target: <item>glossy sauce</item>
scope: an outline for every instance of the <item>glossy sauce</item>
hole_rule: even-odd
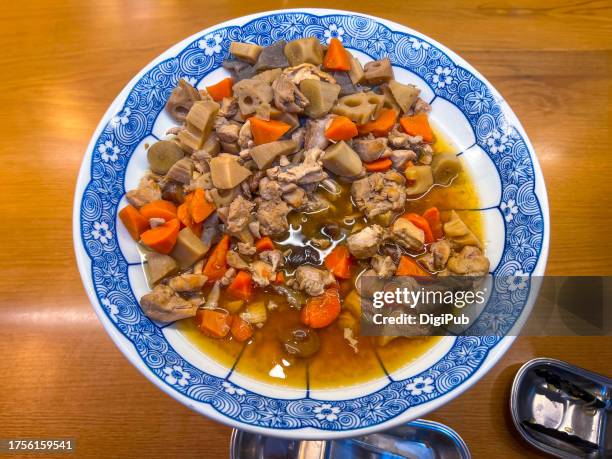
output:
[[[245,345],[229,338],[220,340],[207,337],[198,330],[193,319],[186,319],[176,324],[181,332],[204,353],[228,368],[235,366],[234,372],[268,383],[291,387],[319,389],[334,388],[366,382],[399,369],[422,356],[439,341],[440,337],[399,338],[382,347],[375,344],[375,338],[357,336],[359,353],[355,353],[344,338],[342,329],[335,323],[324,329],[318,330],[321,344],[319,351],[307,360],[289,356],[284,352],[277,336],[281,330],[300,325],[299,311],[288,306],[284,298],[268,289],[257,291],[253,301],[275,301],[279,308],[268,312],[268,318],[262,329],[256,329],[253,338]],[[318,257],[320,262],[333,247],[344,240],[345,236],[336,237],[329,248],[321,250],[308,242],[311,237],[323,237],[322,229],[326,223],[335,222],[347,230],[366,223],[352,203],[350,197],[350,184],[344,184],[339,195],[322,190],[320,196],[329,201],[330,205],[326,210],[311,215],[294,212],[289,216],[291,227],[289,235],[276,241],[284,251],[287,247],[307,247],[311,256]],[[421,213],[431,206],[437,206],[441,210],[444,221],[446,209],[477,209],[479,200],[469,175],[463,170],[449,187],[436,186],[423,197],[406,201],[405,211]],[[480,212],[474,211],[458,211],[462,218],[480,239],[484,241]],[[455,148],[438,134],[434,148],[435,152],[457,152]],[[340,295],[346,295],[353,287],[353,280],[340,282]],[[292,275],[293,269],[288,267],[285,272],[287,278]],[[354,277],[363,268],[354,265]],[[220,302],[220,308],[227,299],[222,296]]]

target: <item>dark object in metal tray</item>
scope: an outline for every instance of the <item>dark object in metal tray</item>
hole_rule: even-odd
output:
[[[229,454],[231,459],[379,459],[467,459],[471,457],[466,445],[456,432],[442,424],[425,420],[416,420],[382,432],[370,434],[355,438],[325,441],[306,441],[290,440],[264,436],[243,431],[233,430]]]
[[[561,458],[586,458],[591,459],[612,458],[612,379],[554,359],[538,358],[528,362],[520,368],[514,380],[511,393],[510,406],[514,424],[525,440],[540,450]]]

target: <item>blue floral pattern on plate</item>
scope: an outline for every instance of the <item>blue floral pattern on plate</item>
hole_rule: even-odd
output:
[[[436,399],[465,383],[481,366],[489,353],[515,323],[522,310],[517,304],[526,304],[530,289],[529,278],[542,252],[544,237],[544,219],[541,205],[535,193],[535,171],[528,145],[517,129],[505,118],[500,101],[479,77],[457,64],[438,46],[421,37],[394,30],[369,17],[341,14],[317,15],[308,13],[287,12],[260,16],[241,26],[221,27],[196,39],[174,56],[155,65],[134,84],[119,112],[110,117],[93,147],[89,181],[82,195],[80,211],[80,238],[91,261],[91,279],[100,308],[112,321],[120,333],[131,342],[149,371],[174,390],[196,401],[208,404],[229,420],[252,426],[279,429],[314,428],[327,431],[345,431],[374,426],[394,418],[408,409]],[[335,36],[348,47],[362,52],[374,59],[389,56],[393,64],[419,76],[430,86],[436,96],[452,103],[465,115],[475,134],[476,142],[489,156],[495,165],[502,183],[502,199],[498,207],[505,224],[505,247],[495,275],[525,275],[525,282],[517,285],[499,285],[494,293],[502,296],[493,307],[488,306],[473,327],[477,330],[499,330],[499,336],[458,336],[447,354],[429,368],[406,380],[390,380],[387,386],[362,397],[339,401],[316,400],[308,396],[295,400],[268,397],[245,389],[193,366],[170,346],[159,327],[144,316],[132,291],[128,277],[128,265],[117,243],[115,223],[118,205],[125,192],[124,185],[126,167],[137,145],[149,135],[166,99],[181,77],[195,83],[220,66],[227,56],[230,42],[235,40],[267,45],[279,39],[289,40],[313,35],[325,43]]]

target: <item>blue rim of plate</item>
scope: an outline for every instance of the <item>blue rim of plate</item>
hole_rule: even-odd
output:
[[[335,35],[350,49],[361,51],[374,59],[388,56],[394,65],[414,73],[427,83],[437,98],[443,98],[461,111],[473,129],[476,141],[494,163],[502,186],[502,198],[497,208],[504,218],[505,236],[503,252],[494,275],[531,275],[543,272],[548,246],[546,193],[544,189],[536,190],[536,183],[543,180],[532,148],[519,122],[495,89],[467,63],[437,42],[403,26],[361,14],[328,10],[288,10],[250,16],[241,26],[230,21],[189,38],[172,49],[172,57],[156,60],[128,85],[103,118],[84,159],[75,196],[75,248],[83,281],[96,311],[118,346],[130,358],[124,346],[131,345],[141,361],[129,360],[167,392],[199,411],[197,401],[214,409],[213,417],[240,428],[271,429],[275,432],[309,429],[319,433],[346,433],[406,421],[401,415],[410,409],[424,405],[435,407],[435,401],[447,400],[449,394],[465,390],[492,364],[488,358],[492,350],[504,347],[496,356],[496,361],[509,345],[500,345],[532,300],[534,294],[530,280],[521,291],[498,289],[508,300],[490,302],[482,315],[481,327],[496,327],[500,336],[459,336],[446,354],[427,369],[405,380],[392,380],[383,388],[353,399],[332,401],[311,398],[285,399],[261,395],[197,368],[176,352],[164,337],[160,327],[144,316],[130,286],[127,262],[118,244],[115,227],[118,205],[124,194],[125,171],[135,148],[149,135],[172,89],[180,77],[196,83],[218,67],[227,56],[230,41],[248,41],[265,46],[279,39],[289,40],[314,35],[324,42]]]

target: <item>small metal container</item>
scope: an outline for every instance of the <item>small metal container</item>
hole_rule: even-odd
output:
[[[231,437],[230,459],[400,459],[404,458],[415,459],[469,459],[471,456],[466,444],[456,432],[442,424],[425,420],[416,420],[406,424],[381,432],[354,438],[328,441],[308,441],[290,440],[264,436],[243,431],[234,430]]]
[[[529,443],[540,450],[561,458],[584,458],[595,459],[612,457],[612,379],[603,376],[554,359],[538,358],[530,361],[521,367],[514,379],[511,393],[510,406],[513,421],[520,434]]]

